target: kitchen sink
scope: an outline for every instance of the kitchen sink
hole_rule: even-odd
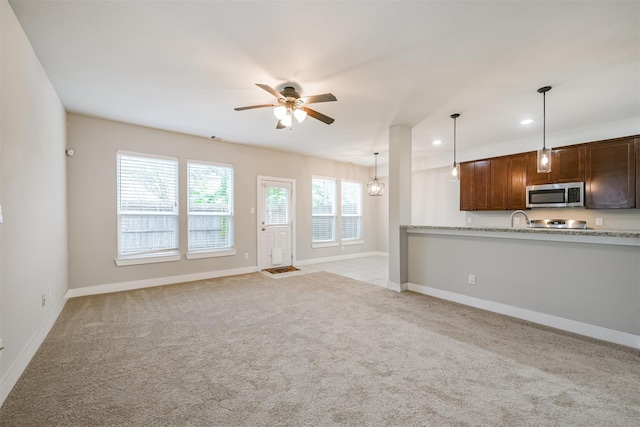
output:
[[[567,229],[586,229],[587,222],[580,220],[564,219],[541,219],[537,220],[531,220],[529,226],[531,228],[544,228]]]

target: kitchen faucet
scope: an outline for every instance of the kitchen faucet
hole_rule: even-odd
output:
[[[526,213],[522,210],[515,210],[511,215],[511,228],[515,227],[514,226],[514,216],[519,213],[523,214],[525,218],[526,224],[530,225],[530,221]]]

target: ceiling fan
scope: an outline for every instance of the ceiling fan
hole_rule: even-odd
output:
[[[255,84],[259,87],[268,92],[277,98],[277,103],[255,105],[235,108],[236,111],[241,111],[251,109],[269,107],[274,107],[274,114],[278,120],[276,129],[283,129],[292,125],[292,115],[298,122],[302,122],[308,115],[327,124],[333,123],[334,119],[325,115],[306,106],[308,104],[323,102],[337,101],[336,97],[330,93],[318,95],[302,97],[292,86],[286,86],[283,90],[279,92],[267,85],[261,84]]]

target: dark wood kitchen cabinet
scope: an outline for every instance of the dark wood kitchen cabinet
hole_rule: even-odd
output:
[[[460,211],[491,210],[514,210],[526,208],[526,185],[571,182],[585,182],[585,207],[595,209],[640,208],[640,134],[627,137],[557,148],[553,152],[551,174],[538,174],[536,168],[536,151],[461,163],[460,178]]]
[[[586,149],[586,155],[585,208],[597,209],[630,208],[636,207],[636,198],[637,194],[636,185],[638,179],[636,175],[636,138],[623,138],[587,144]]]
[[[551,173],[537,173],[537,151],[527,153],[527,185],[535,185],[555,183],[580,182],[585,182],[585,161],[586,145],[583,144],[579,145],[552,149]]]
[[[526,172],[527,159],[526,154],[511,155],[509,157],[508,196],[508,204],[506,209],[512,210],[525,209],[526,207],[526,182],[527,170]]]
[[[490,160],[481,160],[477,161],[460,163],[460,211],[489,210],[490,169]]]
[[[635,138],[635,145],[636,167],[636,172],[635,170],[636,176],[636,205],[635,207],[640,209],[640,138]]]
[[[509,167],[510,160],[506,157],[490,158],[489,206],[489,210],[503,210],[508,208]]]
[[[517,155],[507,156],[490,159],[490,187],[489,210],[510,210],[525,209],[526,205],[526,154],[519,154]]]
[[[525,209],[526,154],[517,154],[519,155],[506,156],[463,163],[460,166],[460,211]]]

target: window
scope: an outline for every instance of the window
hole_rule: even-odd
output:
[[[266,187],[265,212],[265,225],[269,226],[288,225],[289,223],[289,187],[269,186]]]
[[[342,220],[342,239],[347,240],[362,239],[362,183],[358,182],[342,180],[341,187],[342,202],[341,206]]]
[[[227,253],[234,250],[234,171],[233,166],[189,161],[187,165],[188,183],[188,253],[218,252],[225,255],[236,253]]]
[[[171,256],[178,256],[178,227],[178,162],[177,158],[132,154],[134,153],[117,152],[117,175],[118,259]]]
[[[336,213],[336,179],[314,177],[312,180],[312,242],[336,242],[336,224],[337,220]]]

